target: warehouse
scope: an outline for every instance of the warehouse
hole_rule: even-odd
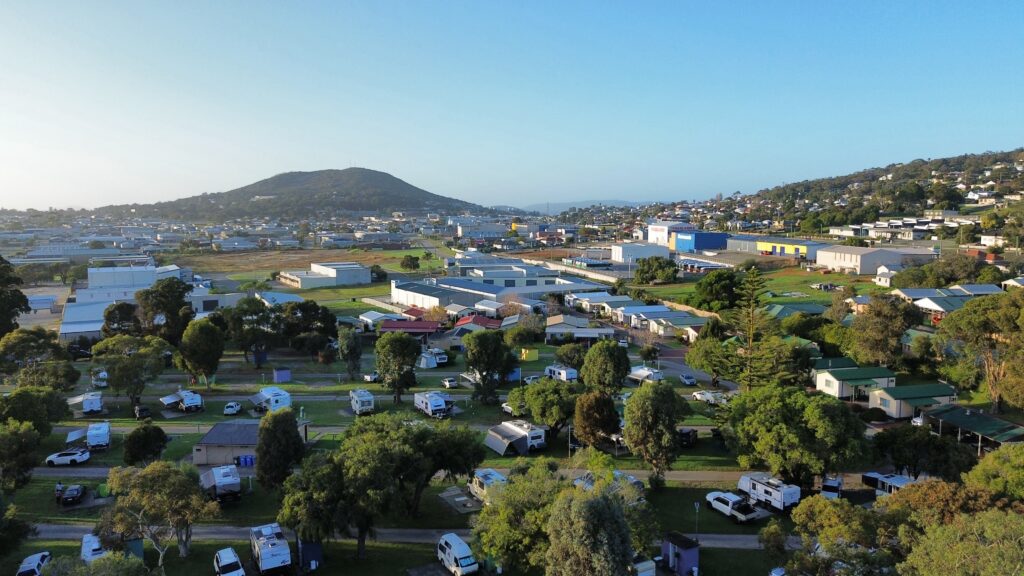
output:
[[[694,253],[705,250],[720,250],[725,248],[729,237],[727,233],[721,232],[691,231],[686,232],[680,232],[673,234],[671,245],[677,253]]]
[[[669,250],[666,246],[662,246],[654,244],[636,242],[632,243],[624,243],[611,246],[611,261],[618,263],[635,263],[639,258],[658,257],[669,258]]]
[[[672,234],[685,231],[694,230],[694,225],[688,222],[668,221],[657,221],[649,225],[647,229],[647,241],[653,244],[669,247]]]
[[[818,266],[827,268],[832,271],[859,274],[874,274],[880,266],[910,266],[924,264],[937,258],[938,254],[929,248],[893,247],[881,248],[846,246],[830,246],[817,251],[816,262]]]
[[[369,269],[354,262],[332,262],[328,263],[310,263],[310,271],[282,271],[278,277],[278,281],[285,285],[295,288],[304,289],[367,284],[371,283],[371,274]]]

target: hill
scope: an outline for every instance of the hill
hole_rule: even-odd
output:
[[[483,210],[475,204],[427,192],[387,173],[363,168],[349,168],[341,170],[332,169],[307,172],[288,172],[227,192],[211,193],[154,204],[109,206],[97,209],[98,213],[117,214],[133,212],[137,217],[154,217],[202,221],[264,216],[272,218],[308,218],[316,216],[331,216],[350,212],[389,213],[397,211],[451,213],[466,210]]]
[[[553,215],[575,208],[585,208],[598,205],[618,207],[640,206],[651,202],[642,202],[611,199],[609,200],[591,200],[569,201],[531,204],[523,207],[523,210],[545,214],[549,213]]]

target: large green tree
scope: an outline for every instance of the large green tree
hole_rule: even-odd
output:
[[[509,393],[508,402],[512,407],[525,406],[525,411],[536,424],[548,426],[547,442],[553,444],[562,429],[572,421],[575,413],[575,405],[581,391],[581,387],[578,383],[561,381],[548,378],[543,378],[532,384],[515,388]]]
[[[26,297],[19,288],[22,284],[22,279],[17,276],[12,265],[2,257],[0,257],[0,339],[18,328],[17,316],[31,310]]]
[[[508,374],[516,367],[517,360],[504,340],[501,332],[493,330],[479,330],[463,337],[463,344],[465,348],[465,358],[467,369],[476,375],[474,386],[473,399],[482,401],[487,404],[494,404],[498,401],[497,388],[506,379]]]
[[[190,322],[181,339],[178,353],[175,357],[175,361],[178,368],[189,373],[206,380],[209,388],[209,377],[216,373],[219,363],[224,351],[225,341],[223,332],[207,319],[201,319]]]
[[[245,297],[240,300],[232,307],[228,308],[223,311],[226,327],[227,336],[243,353],[244,361],[249,362],[249,352],[265,349],[278,339],[281,321],[280,315],[259,299],[254,297]]]
[[[18,387],[31,386],[49,387],[64,392],[72,390],[81,377],[81,372],[75,368],[71,362],[60,360],[32,364],[20,370],[16,375]]]
[[[928,428],[906,424],[884,430],[875,435],[872,440],[877,458],[891,463],[897,471],[908,474],[916,479],[923,473],[953,481],[958,480],[963,472],[970,470],[978,462],[971,448],[950,437],[933,435]]]
[[[67,354],[58,343],[56,332],[40,327],[33,328],[18,328],[5,334],[0,340],[0,370],[9,374],[14,373],[18,368],[40,362],[66,359]]]
[[[550,543],[546,555],[546,576],[617,576],[629,573],[633,553],[629,529],[621,499],[608,490],[573,490],[562,493],[553,504],[547,528]]]
[[[580,370],[584,365],[587,349],[584,345],[577,343],[568,343],[562,345],[555,349],[555,358],[557,362],[565,366]]]
[[[655,256],[651,257],[637,259],[634,274],[634,281],[638,284],[650,284],[656,282],[670,283],[675,281],[678,273],[678,267],[674,261],[669,258]]]
[[[739,292],[739,276],[732,269],[719,269],[710,272],[702,277],[695,285],[693,294],[687,298],[687,303],[692,306],[706,310],[719,311],[733,308],[736,304]]]
[[[195,315],[187,299],[193,287],[177,278],[166,278],[157,281],[153,286],[136,292],[135,298],[138,303],[143,330],[149,334],[159,336],[173,345],[178,345],[187,326]]]
[[[678,453],[678,441],[676,426],[689,410],[688,406],[667,382],[648,382],[643,383],[625,405],[625,419],[624,440],[631,451],[641,457],[652,469],[651,486],[656,487],[662,484],[665,472],[669,470]]]
[[[310,333],[319,334],[328,337],[335,337],[337,333],[337,319],[334,313],[328,308],[312,300],[304,300],[300,302],[290,302],[284,305],[281,309],[282,325],[284,338],[295,347],[295,340],[300,335]]]
[[[419,341],[405,333],[395,332],[389,332],[380,336],[375,345],[375,366],[383,385],[393,391],[395,404],[401,402],[402,394],[415,382],[413,370],[421,349]]]
[[[851,355],[858,363],[894,366],[902,362],[902,344],[901,339],[905,331],[916,324],[919,319],[919,314],[912,304],[891,295],[873,295],[867,308],[855,317],[852,328],[852,337]]]
[[[803,499],[792,512],[791,516],[796,532],[801,538],[802,546],[793,555],[787,567],[788,571],[799,574],[835,574],[837,569],[850,568],[848,573],[870,575],[891,573],[895,560],[889,549],[890,541],[884,537],[892,533],[892,527],[887,524],[887,515],[869,510],[843,499],[827,499],[819,495]]]
[[[125,438],[123,460],[129,466],[148,463],[159,459],[169,440],[168,436],[162,428],[153,424],[151,420],[147,419],[130,432]]]
[[[609,340],[602,340],[593,345],[587,353],[583,366],[580,372],[580,376],[588,388],[603,391],[609,393],[616,393],[621,387],[624,380],[630,371],[630,363],[626,349]]]
[[[104,338],[119,335],[124,335],[137,337],[142,335],[142,325],[139,317],[137,304],[123,301],[110,304],[104,311],[103,316],[104,322],[101,328],[101,332]]]
[[[300,539],[319,543],[334,536],[340,527],[347,524],[343,502],[344,483],[343,469],[335,455],[319,452],[307,456],[299,470],[285,479],[283,499],[277,516],[278,522],[295,531]]]
[[[841,400],[825,395],[811,395],[798,387],[766,386],[738,396],[730,402],[725,431],[726,439],[737,453],[741,466],[752,468],[764,468],[787,481],[808,488],[812,487],[815,476],[840,471],[845,466],[855,462],[865,453],[864,424]]]
[[[1019,574],[1024,568],[1024,544],[1021,539],[1024,534],[1024,514],[995,510],[989,510],[978,514],[957,516],[951,523],[929,527],[903,563],[899,565],[899,573],[909,576],[927,576],[941,574],[955,574],[965,576],[991,576],[1007,574]]]
[[[358,378],[361,371],[361,367],[363,350],[361,337],[356,331],[351,328],[341,328],[338,332],[337,340],[338,344],[338,357],[344,363],[349,379],[354,380]]]
[[[266,413],[260,421],[256,451],[256,477],[261,486],[268,489],[278,489],[292,472],[294,467],[302,460],[305,449],[302,437],[299,432],[296,416],[290,408],[285,408]]]
[[[776,321],[767,315],[763,307],[763,295],[765,291],[766,281],[757,268],[752,266],[746,273],[740,283],[736,308],[725,317],[737,336],[727,344],[728,355],[736,359],[726,364],[734,366],[731,376],[744,390],[773,383],[778,383],[780,379],[778,370],[779,354],[778,346],[765,344],[769,338],[778,334],[779,329]]]
[[[48,436],[52,430],[53,423],[69,417],[71,413],[66,400],[60,392],[51,388],[41,387],[18,387],[12,392],[0,398],[0,422],[12,419],[18,421],[31,423],[34,428],[43,437]]]
[[[964,482],[968,485],[989,490],[1000,497],[1011,499],[1015,501],[1024,502],[1024,444],[1005,444],[996,450],[990,453],[973,468],[963,476]]]
[[[105,339],[93,346],[93,362],[99,365],[107,372],[107,383],[116,394],[124,393],[134,405],[138,403],[147,383],[156,379],[164,370],[166,357],[174,350],[164,339],[155,336],[137,337],[125,335],[118,335]]]
[[[33,426],[31,422],[24,422],[10,419],[0,420],[0,489],[6,494],[10,494],[27,484],[31,477],[33,468],[38,464],[35,452],[40,442],[40,434]]]
[[[597,389],[583,394],[577,399],[575,407],[572,432],[579,441],[589,446],[596,446],[604,439],[615,433],[619,432],[619,417],[613,398],[608,394]]]

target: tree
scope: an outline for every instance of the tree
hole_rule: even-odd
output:
[[[119,495],[109,520],[108,530],[114,533],[138,533],[151,544],[158,555],[158,567],[162,567],[165,554],[170,546],[170,536],[175,536],[181,557],[187,557],[190,550],[192,525],[198,521],[215,518],[219,513],[219,506],[214,502],[208,501],[200,491],[197,478],[192,477],[181,468],[164,461],[156,461],[141,469],[134,467],[116,467],[110,470],[107,482],[111,492]]]
[[[253,297],[245,297],[238,301],[235,306],[225,309],[223,315],[225,320],[227,337],[236,344],[243,353],[244,361],[249,362],[249,352],[265,348],[276,339],[279,331],[280,317],[260,299]]]
[[[739,287],[739,278],[735,271],[728,269],[718,269],[708,273],[695,284],[693,294],[687,298],[687,303],[694,307],[706,310],[717,311],[733,308],[736,304]]]
[[[41,435],[33,426],[31,422],[24,422],[11,419],[0,420],[0,490],[9,495],[17,489],[26,485],[31,477],[33,468],[38,464],[37,459],[34,453],[40,443]],[[11,512],[9,507],[6,512]]]
[[[312,300],[304,300],[300,302],[289,302],[281,308],[282,334],[295,349],[299,349],[294,340],[300,335],[308,333],[314,333],[333,338],[337,336],[337,319],[334,313],[328,308]]]
[[[900,521],[901,537],[904,541],[904,547],[909,548],[929,526],[940,524],[950,524],[959,514],[975,514],[990,509],[1014,509],[1013,504],[1004,498],[1000,498],[987,489],[955,482],[947,482],[935,479],[926,479],[919,482],[908,485],[886,498],[885,503],[886,511],[893,514]]]
[[[610,394],[618,391],[630,370],[630,363],[626,349],[611,340],[602,340],[592,346],[586,354],[582,369],[579,371],[580,377],[590,389],[602,390]]]
[[[907,425],[882,430],[872,438],[877,458],[890,461],[899,474],[905,472],[916,479],[922,473],[952,481],[958,480],[963,472],[970,470],[978,462],[971,449],[952,438],[932,435],[929,428]]]
[[[266,413],[260,421],[256,451],[256,477],[261,486],[269,490],[280,488],[287,477],[291,475],[295,466],[302,460],[305,446],[298,430],[298,423],[294,413],[289,407]]]
[[[712,375],[713,378],[724,375],[728,370],[728,359],[726,349],[722,343],[716,339],[700,337],[688,348],[685,358],[687,365]]]
[[[801,537],[802,548],[793,555],[786,571],[801,574],[831,574],[839,566],[852,567],[855,574],[880,574],[891,573],[894,559],[887,546],[889,542],[881,538],[889,531],[883,528],[886,520],[885,515],[855,505],[844,499],[827,499],[819,494],[802,500],[791,514],[796,533]]]
[[[302,540],[320,543],[334,536],[339,526],[347,524],[342,498],[344,485],[343,470],[338,460],[333,455],[322,453],[315,453],[306,457],[299,470],[285,479],[283,499],[277,517],[278,522],[295,531],[298,537]]]
[[[851,307],[847,300],[856,296],[856,290],[851,286],[847,285],[834,292],[831,297],[831,303],[829,307],[823,315],[824,318],[836,324],[840,324],[851,311]]]
[[[974,515],[959,515],[950,524],[930,526],[908,556],[906,562],[899,565],[900,574],[911,576],[926,576],[934,574],[955,574],[967,576],[982,576],[1019,573],[1024,563],[1024,548],[1021,544],[1021,536],[1024,532],[1024,514],[995,510],[990,510]]]
[[[850,352],[853,359],[862,364],[895,365],[902,361],[902,344],[901,339],[905,331],[917,323],[918,315],[914,306],[892,295],[873,295],[865,311],[856,316],[852,328],[853,340]]]
[[[176,345],[180,342],[186,327],[193,318],[194,313],[188,303],[187,298],[193,287],[177,278],[166,278],[157,281],[152,287],[136,292],[135,297],[139,307],[143,330],[150,334],[159,336],[171,344]],[[156,322],[159,317],[164,318],[162,323]]]
[[[947,315],[940,324],[938,333],[940,342],[951,347],[955,357],[969,359],[974,366],[980,367],[980,374],[992,403],[992,412],[998,414],[1005,394],[1012,405],[1024,406],[1024,372],[1020,366],[1024,353],[1024,291],[1013,290],[1000,294],[970,299],[961,309]]]
[[[389,332],[380,336],[375,345],[376,369],[384,386],[392,390],[394,394],[394,400],[396,404],[400,403],[402,395],[414,381],[410,376],[416,361],[420,354],[420,346],[419,341],[405,333],[395,332]]]
[[[147,463],[159,459],[169,440],[167,435],[162,428],[153,424],[151,419],[147,419],[128,434],[124,443],[124,462],[130,466]]]
[[[114,303],[105,308],[103,316],[104,322],[101,328],[101,332],[104,338],[110,337],[116,335],[141,336],[142,332],[141,320],[139,319],[137,306],[130,302],[123,301]]]
[[[663,481],[664,473],[670,468],[678,453],[678,442],[676,425],[688,411],[688,406],[675,392],[671,385],[665,382],[648,382],[643,383],[625,405],[625,418],[626,424],[623,433],[626,445],[652,468],[651,487],[659,487]]]
[[[562,345],[555,349],[555,359],[559,364],[579,370],[583,368],[587,352],[586,347],[581,344],[575,343],[571,343]]]
[[[66,359],[66,353],[57,341],[57,333],[41,327],[33,328],[18,328],[8,333],[0,339],[0,369],[9,374],[15,372],[19,366],[26,366],[34,363]]]
[[[341,328],[338,332],[337,343],[338,341],[338,357],[345,364],[346,370],[350,380],[357,379],[361,371],[362,353],[363,355],[362,341],[358,333],[354,330],[350,328]]]
[[[507,346],[511,349],[516,349],[528,346],[533,343],[534,335],[529,330],[522,326],[516,325],[504,331],[504,339]]]
[[[1003,444],[1000,448],[990,453],[973,468],[963,476],[964,482],[969,486],[987,489],[999,497],[1011,499],[1015,501],[1024,502],[1024,444]]]
[[[651,284],[656,281],[670,283],[675,281],[678,271],[678,267],[674,261],[666,257],[652,256],[654,257],[641,258],[636,261],[636,267],[634,273],[634,281],[638,284]]]
[[[405,255],[400,262],[400,267],[404,270],[411,271],[420,269],[420,258],[416,256],[409,255]]]
[[[116,394],[124,393],[134,405],[138,403],[147,383],[157,378],[162,372],[165,366],[165,361],[173,348],[161,338],[154,336],[148,336],[140,338],[124,335],[118,335],[104,340],[93,346],[93,361],[103,366],[107,374],[107,383]]]
[[[476,546],[482,556],[491,558],[508,573],[520,573],[532,570],[537,571],[544,569],[549,540],[548,527],[551,510],[557,495],[569,485],[561,476],[556,474],[557,464],[548,458],[539,458],[528,462],[520,460],[508,478],[508,483],[489,505],[483,508],[473,522],[473,533]]]
[[[549,427],[547,438],[548,444],[553,444],[561,430],[572,421],[575,411],[575,405],[580,393],[580,387],[577,383],[560,381],[545,377],[532,384],[515,388],[508,394],[508,403],[512,406],[525,406],[526,413],[530,416],[532,422]]]
[[[423,320],[428,321],[437,322],[441,324],[446,324],[449,320],[448,310],[441,306],[434,306],[423,313]]]
[[[383,282],[387,280],[387,271],[383,269],[380,265],[373,264],[370,269],[372,282]]]
[[[582,395],[577,399],[575,407],[572,432],[579,441],[589,446],[596,446],[605,438],[619,431],[619,424],[620,418],[613,399],[608,393],[598,390],[593,390]]]
[[[22,280],[15,273],[13,266],[4,258],[0,256],[0,339],[19,327],[17,320],[19,315],[31,311],[27,298],[18,287],[22,285]]]
[[[11,419],[30,423],[41,436],[48,436],[52,430],[52,424],[70,416],[71,412],[66,400],[60,392],[51,388],[39,387],[18,387],[11,393],[0,397],[0,423]]]
[[[729,342],[729,354],[738,358],[738,366],[732,370],[730,376],[745,390],[779,381],[776,365],[778,359],[777,350],[761,345],[764,341],[778,332],[777,325],[766,313],[763,308],[762,297],[766,284],[757,267],[749,269],[740,284],[739,295],[736,309],[732,310],[727,318],[737,335],[736,340]]]
[[[660,357],[660,350],[657,346],[650,344],[642,346],[638,353],[641,359],[645,362],[654,362]]]
[[[209,389],[209,377],[216,373],[221,358],[224,350],[224,334],[206,318],[190,322],[183,335],[179,346],[179,352],[175,357],[175,362],[179,369],[202,378],[207,381],[207,385]]]
[[[616,576],[628,573],[633,555],[629,527],[626,521],[622,500],[606,490],[572,490],[563,492],[553,504],[547,530],[550,542],[546,555],[546,576],[575,576],[585,574],[589,576]]]
[[[77,383],[81,376],[81,372],[75,368],[73,364],[67,361],[50,361],[48,362],[34,363],[20,370],[17,374],[17,386],[22,387],[46,387],[65,392],[72,390]]]
[[[866,450],[863,436],[864,424],[841,400],[825,395],[811,395],[796,387],[766,386],[738,396],[731,401],[724,433],[728,442],[737,453],[740,466],[752,468],[768,468],[771,473],[806,488],[811,488],[815,476],[835,472],[856,461]]]
[[[516,366],[518,360],[511,352],[500,331],[488,330],[481,330],[469,334],[463,337],[463,345],[465,349],[465,361],[468,370],[477,376],[474,385],[473,400],[480,400],[486,404],[496,404],[498,398],[496,390],[498,386]]]
[[[783,564],[788,558],[787,542],[788,538],[788,533],[782,522],[779,518],[774,517],[758,532],[758,541],[773,565]]]

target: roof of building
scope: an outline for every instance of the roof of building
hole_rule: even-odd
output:
[[[938,407],[926,412],[928,416],[969,431],[981,436],[1000,442],[1024,442],[1024,427],[983,413],[975,409],[966,408],[950,404]]]
[[[764,308],[765,313],[770,317],[781,320],[799,313],[807,315],[821,315],[827,310],[826,306],[820,304],[810,303],[789,303],[787,304],[770,304]]]
[[[790,245],[809,246],[819,247],[832,246],[826,243],[817,241],[797,238],[792,238],[769,236],[743,235],[731,235],[730,239]]]
[[[913,302],[916,306],[927,309],[947,313],[961,309],[967,302],[973,298],[972,296],[948,296],[946,297],[940,297],[924,298]]]
[[[480,315],[470,315],[459,319],[455,324],[456,327],[466,326],[467,325],[476,325],[488,329],[496,329],[501,328],[502,320],[494,318],[490,318]]]
[[[249,419],[240,419],[231,421],[215,423],[207,433],[198,441],[196,445],[210,445],[255,446],[258,441],[259,420]]]
[[[268,292],[261,292],[256,294],[256,297],[263,301],[268,305],[272,306],[278,304],[282,304],[292,302],[301,302],[305,299],[295,294],[280,292],[266,291]]]
[[[553,316],[547,318],[546,323],[547,327],[551,327],[563,324],[565,324],[581,328],[585,328],[589,326],[589,319],[580,317],[561,314]]]
[[[885,378],[890,378],[895,377],[895,373],[884,367],[852,367],[848,368],[832,368],[823,371],[829,374],[838,381],[848,381],[864,379]]]
[[[393,332],[398,332],[422,334],[431,334],[438,331],[440,326],[440,322],[422,321],[410,321],[384,320],[380,322],[378,329],[380,333]]]
[[[921,398],[947,397],[957,395],[954,387],[948,384],[936,383],[929,384],[909,385],[886,388],[879,388],[873,391],[884,394],[895,400],[905,400]]]
[[[950,291],[956,291],[975,296],[998,294],[1002,292],[1001,288],[993,284],[959,284],[948,287]]]

